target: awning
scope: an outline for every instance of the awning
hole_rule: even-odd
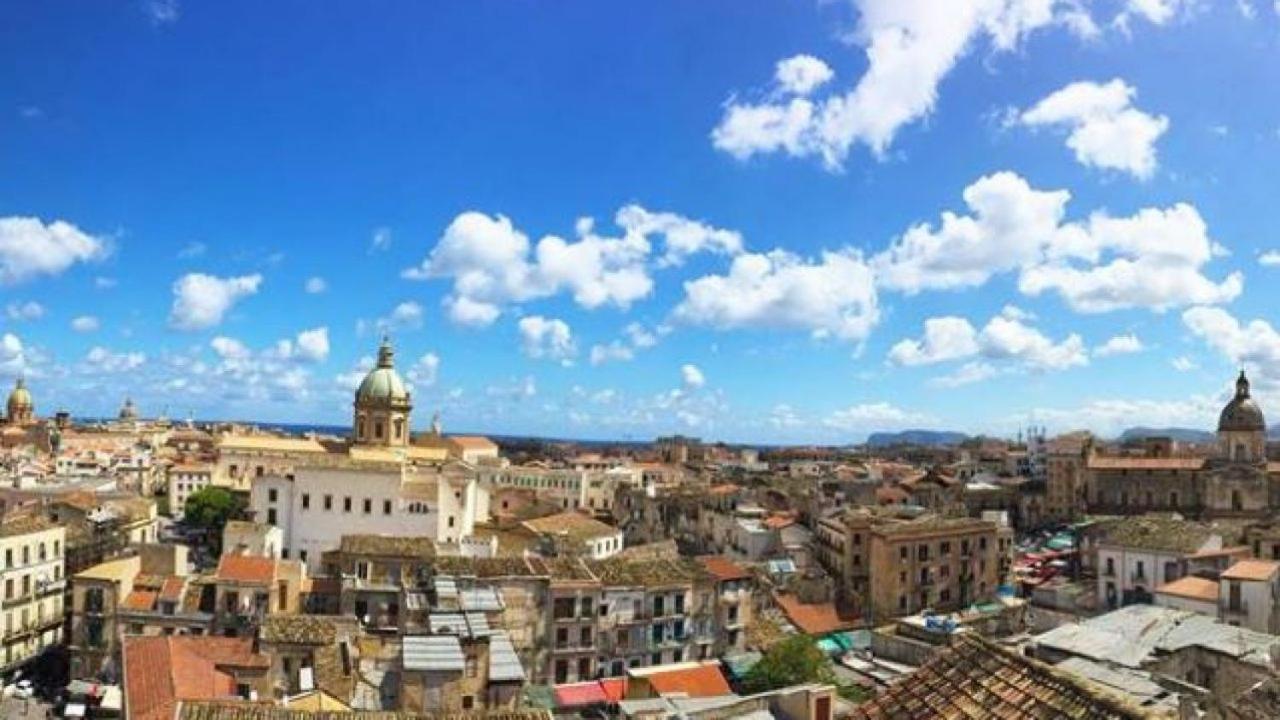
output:
[[[614,704],[618,702],[625,696],[626,688],[626,678],[611,678],[602,680],[580,683],[557,685],[554,689],[557,709],[580,707],[602,704]]]

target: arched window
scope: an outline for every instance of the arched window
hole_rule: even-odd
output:
[[[375,439],[382,439],[383,435],[383,425],[381,421],[374,421],[374,435]]]

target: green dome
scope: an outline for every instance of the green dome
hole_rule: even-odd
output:
[[[369,402],[381,404],[388,403],[408,403],[409,394],[400,376],[394,369],[394,350],[385,338],[379,349],[377,365],[365,376],[356,393],[356,402],[361,403]]]

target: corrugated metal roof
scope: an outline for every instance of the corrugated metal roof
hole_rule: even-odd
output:
[[[408,636],[404,638],[402,649],[402,665],[405,670],[416,671],[462,671],[466,663],[458,638],[450,636]]]
[[[503,610],[503,605],[496,589],[492,587],[473,587],[459,592],[460,604],[463,610],[485,612],[497,612]]]
[[[489,657],[489,681],[525,681],[525,673],[511,641],[507,633],[497,633],[490,636]]]
[[[469,630],[472,636],[485,636],[491,634],[492,630],[487,618],[484,614],[470,612],[465,614],[466,619]]]
[[[437,576],[434,581],[434,588],[438,597],[442,599],[446,598],[453,599],[458,596],[458,590],[455,578],[444,576]]]
[[[428,619],[429,628],[431,633],[458,636],[469,634],[466,619],[462,613],[431,613]]]

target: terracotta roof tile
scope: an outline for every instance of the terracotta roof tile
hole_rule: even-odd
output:
[[[934,720],[940,718],[998,718],[1002,720],[1036,720],[1044,718],[1071,718],[1075,720],[1140,720],[1163,716],[1131,705],[1093,685],[971,634],[958,636],[950,647],[935,654],[919,669],[884,690],[876,698],[854,708],[851,715],[852,720]]]
[[[717,556],[705,556],[698,558],[707,570],[720,581],[727,581],[752,578],[750,572],[727,557],[715,555]]]
[[[802,603],[798,598],[777,592],[775,599],[779,606],[790,621],[806,634],[816,636],[853,628],[857,624],[855,618],[841,617],[833,603],[810,604]]]
[[[656,693],[663,695],[675,693],[683,693],[692,698],[701,697],[714,697],[733,694],[721,670],[718,662],[710,661],[694,667],[677,669],[665,672],[656,672],[647,676],[650,685]]]
[[[1196,600],[1216,602],[1219,594],[1219,589],[1216,581],[1194,576],[1187,576],[1174,581],[1157,587],[1155,591],[1157,593]]]
[[[266,557],[239,555],[224,555],[220,559],[216,575],[219,580],[226,580],[250,583],[269,583],[274,580],[276,572],[276,562],[274,558]]]
[[[1248,559],[1238,561],[1221,573],[1221,578],[1250,581],[1266,581],[1273,577],[1280,567],[1280,562],[1257,559]]]
[[[186,585],[186,578],[178,576],[168,576],[164,580],[159,593],[159,600],[169,602],[180,602],[183,597]]]
[[[237,682],[227,670],[231,667],[266,669],[267,657],[253,653],[253,640],[249,638],[228,638],[209,636],[157,636],[153,637],[125,637],[123,649],[126,711],[130,720],[169,720],[173,717],[175,704],[185,700],[212,700],[234,696]]]
[[[126,610],[145,611],[149,611],[153,609],[158,596],[156,592],[141,590],[135,590],[128,595],[121,603],[121,608]]]

